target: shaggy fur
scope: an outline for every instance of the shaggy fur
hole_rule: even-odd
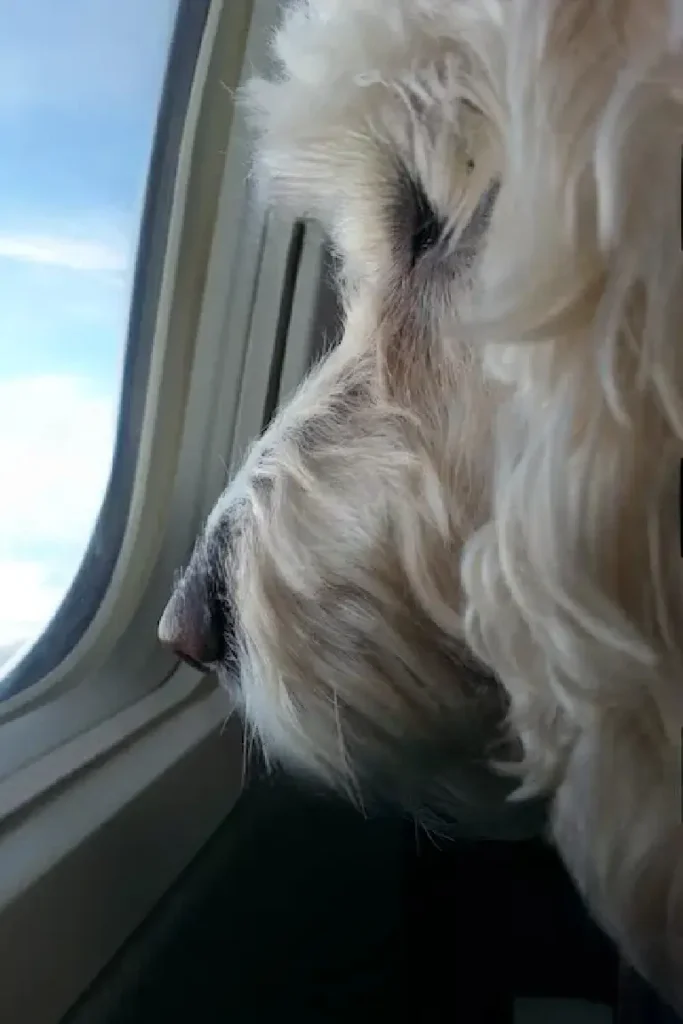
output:
[[[162,621],[161,637],[202,662],[202,644],[187,643],[219,628],[224,666],[240,658],[239,698],[247,721],[269,756],[297,766],[363,800],[366,792],[388,798],[422,819],[451,818],[488,834],[521,834],[532,825],[536,799],[549,800],[551,834],[592,910],[630,958],[679,1009],[683,1009],[683,829],[681,825],[680,758],[683,691],[683,612],[677,490],[683,435],[683,286],[680,211],[683,118],[682,1],[653,0],[299,0],[289,6],[273,43],[274,75],[251,82],[244,95],[259,141],[256,166],[268,195],[325,224],[340,254],[346,325],[338,348],[316,369],[265,434],[221,499]]]

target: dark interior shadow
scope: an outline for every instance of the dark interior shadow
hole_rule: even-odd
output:
[[[442,841],[439,847],[408,822],[390,817],[366,820],[349,806],[276,777],[255,777],[228,818],[150,916],[64,1020],[64,1024],[214,1024],[264,1021],[445,1020],[470,1024],[511,1024],[515,996],[580,998],[616,1005],[618,968],[613,948],[586,916],[568,878],[552,851],[539,841],[510,844]]]

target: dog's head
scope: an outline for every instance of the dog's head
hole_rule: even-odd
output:
[[[271,194],[324,223],[340,257],[345,328],[336,348],[319,364],[255,446],[216,506],[161,623],[161,637],[196,662],[218,664],[225,678],[237,677],[236,697],[267,758],[302,769],[364,800],[375,795],[416,814],[454,812],[461,818],[508,817],[501,805],[509,786],[487,767],[491,756],[509,757],[503,690],[464,644],[459,569],[462,543],[487,515],[492,395],[481,379],[477,355],[461,341],[457,309],[470,290],[497,189],[499,170],[495,83],[485,62],[496,42],[495,4],[479,11],[472,4],[322,0],[291,5],[274,40],[275,77],[250,83],[244,98],[260,139],[257,167]]]
[[[475,823],[502,821],[505,784],[487,768],[488,757],[518,759],[528,790],[551,789],[553,837],[591,906],[634,960],[682,1005],[680,739],[683,656],[677,489],[683,430],[683,264],[680,235],[680,141],[683,136],[682,0],[293,0],[275,37],[273,77],[252,82],[244,96],[259,139],[257,165],[269,195],[324,223],[340,257],[345,323],[339,345],[313,373],[259,441],[215,508],[162,620],[160,635],[186,658],[219,666],[268,756],[297,766],[363,799],[367,789],[409,810],[454,813]]]

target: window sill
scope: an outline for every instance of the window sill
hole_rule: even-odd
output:
[[[8,1023],[55,1024],[137,926],[234,805],[242,785],[242,747],[239,726],[234,719],[223,729],[227,711],[226,696],[211,680],[178,675],[178,680],[133,708],[17,774],[0,788],[0,958],[3,980],[0,990],[0,1018]],[[55,772],[50,786],[44,783],[51,769]],[[137,714],[137,727],[129,720]]]
[[[0,780],[0,826],[17,813],[28,811],[36,801],[49,797],[53,791],[106,759],[114,756],[123,747],[144,738],[150,731],[161,726],[168,718],[200,700],[214,685],[185,666],[178,666],[162,688],[67,742],[55,745],[54,749]],[[43,728],[48,734],[58,734],[57,722],[50,721],[50,711],[55,715],[60,709],[55,705],[43,711]],[[225,706],[224,715],[230,710]]]

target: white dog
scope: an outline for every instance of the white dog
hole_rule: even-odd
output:
[[[160,636],[187,658],[232,670],[239,658],[239,695],[246,720],[269,757],[300,767],[361,799],[378,794],[423,819],[449,818],[489,835],[518,835],[538,825],[537,801],[548,800],[551,834],[593,912],[628,956],[679,1009],[683,1009],[683,827],[681,823],[680,757],[683,693],[683,602],[678,493],[683,434],[683,264],[680,233],[681,145],[683,138],[683,0],[299,0],[290,5],[274,41],[275,76],[250,83],[245,95],[259,139],[257,165],[273,196],[325,224],[342,258],[345,329],[339,346],[311,375],[256,446],[217,506],[161,622]]]

